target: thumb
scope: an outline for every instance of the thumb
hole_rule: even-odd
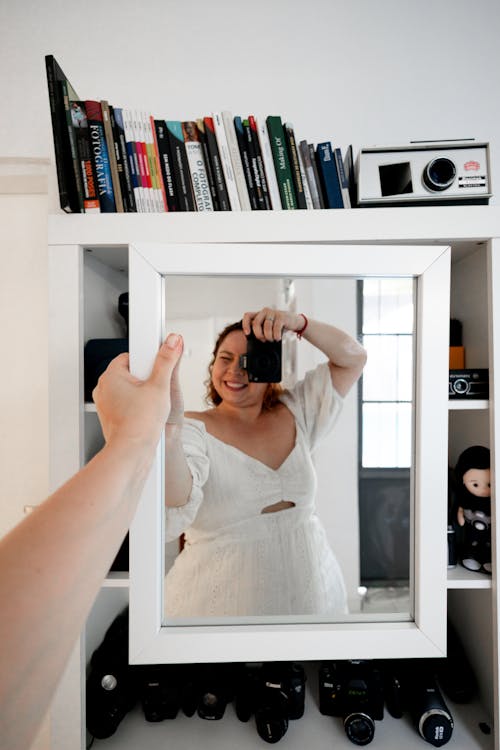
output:
[[[171,332],[161,346],[156,357],[149,380],[162,388],[168,389],[172,375],[174,369],[179,360],[183,350],[183,341],[181,336]]]

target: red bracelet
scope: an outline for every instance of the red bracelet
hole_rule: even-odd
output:
[[[305,322],[303,326],[300,330],[296,331],[296,334],[299,339],[301,339],[303,334],[307,328],[308,324],[308,319],[305,314],[301,313],[300,314],[304,319]]]

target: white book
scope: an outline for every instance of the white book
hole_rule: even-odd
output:
[[[279,211],[282,207],[277,179],[269,138],[266,122],[257,121],[258,129],[258,134],[267,182],[272,208]]]
[[[152,185],[151,191],[155,212],[165,212],[165,207],[163,201],[163,197],[161,189],[159,185],[159,180],[161,176],[159,173],[160,168],[156,156],[154,138],[149,114],[144,111],[141,114],[149,163],[149,167],[151,175]]]
[[[244,172],[232,114],[228,110],[221,112],[224,125],[234,175],[240,203],[241,210],[251,210],[251,206]]]
[[[226,134],[222,117],[222,113],[214,112],[212,115],[217,143],[219,149],[222,167],[226,184],[231,210],[236,211],[241,210],[240,202],[231,160]]]
[[[122,114],[125,138],[127,142],[134,144],[134,147],[132,151],[132,156],[134,163],[134,171],[140,181],[140,177],[139,166],[135,149],[135,139],[132,130],[132,118],[130,110],[123,109]],[[136,205],[138,212],[145,212],[146,210],[144,203],[142,185],[138,185],[133,188]]]
[[[146,138],[142,114],[141,111],[133,110],[133,128],[138,146],[139,161],[141,170],[141,175],[147,183],[150,171],[147,155],[143,152],[146,145]],[[152,188],[143,184],[143,194],[147,211],[150,212],[155,212],[155,206],[153,196]]]
[[[198,211],[214,211],[207,173],[202,144],[199,139],[198,129],[195,121],[182,123],[183,128],[184,140],[192,184],[195,203]]]
[[[297,153],[300,172],[303,185],[304,195],[307,209],[314,209],[311,193],[306,175],[304,166],[303,162],[303,158],[299,148],[297,148]]]

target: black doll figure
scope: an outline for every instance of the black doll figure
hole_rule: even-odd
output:
[[[464,567],[470,570],[491,573],[491,500],[490,477],[490,452],[488,448],[481,446],[472,446],[463,451],[458,460],[455,470],[458,503],[457,518],[458,523],[461,528],[461,537],[459,545],[459,560]]]

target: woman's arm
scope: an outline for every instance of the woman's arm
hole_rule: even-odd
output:
[[[182,349],[180,337],[170,336],[159,351],[149,380],[141,381],[131,376],[128,367],[128,355],[121,355],[112,362],[96,387],[94,397],[106,442],[105,446],[86,466],[31,513],[0,542],[0,641],[2,652],[0,663],[0,747],[12,750],[27,750],[47,709],[71,651],[106,574],[130,525],[162,431],[170,411],[170,386],[171,376]]]
[[[355,382],[359,379],[366,362],[366,351],[359,343],[348,334],[332,325],[311,319],[307,320],[303,314],[266,308],[256,313],[245,313],[243,320],[243,329],[246,335],[252,330],[257,338],[261,340],[280,340],[284,331],[301,332],[302,337],[325,354],[328,359],[332,381],[333,385],[341,396],[345,396]]]

